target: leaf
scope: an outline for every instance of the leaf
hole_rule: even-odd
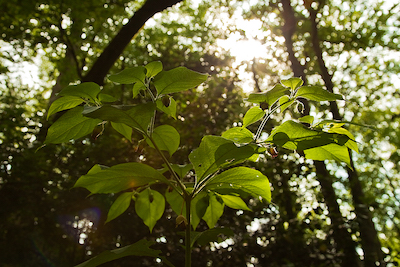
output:
[[[154,114],[155,107],[153,103],[149,103],[145,104],[141,104],[134,106],[125,106],[107,105],[99,107],[86,107],[83,113],[84,116],[92,118],[97,118],[102,120],[109,121],[117,123],[122,123],[132,128],[137,130],[143,134],[147,136],[147,130],[151,120]]]
[[[246,128],[240,127],[234,127],[229,129],[222,134],[222,137],[240,144],[246,144],[252,142],[254,137],[252,132]]]
[[[47,119],[52,115],[60,111],[61,111],[73,108],[79,105],[85,101],[82,98],[74,96],[65,96],[55,100],[51,105],[48,111],[47,118]]]
[[[193,165],[191,164],[180,165],[176,164],[171,164],[172,168],[175,172],[180,178],[184,178],[189,172],[189,171],[193,169]]]
[[[213,190],[217,191],[222,190],[225,192],[231,191],[233,193],[244,191],[254,197],[258,198],[261,197],[265,201],[269,203],[271,200],[271,195],[270,186],[268,178],[258,171],[250,168],[244,167],[236,167],[225,171],[217,175],[206,184],[206,189]]]
[[[73,96],[88,99],[92,102],[96,102],[96,98],[99,93],[101,90],[99,85],[95,83],[91,82],[86,82],[76,85],[70,85],[66,87],[59,92],[58,96]]]
[[[296,99],[290,99],[289,96],[285,95],[286,96],[282,96],[279,100],[279,103],[281,111],[282,112],[288,108],[295,100]]]
[[[231,208],[241,210],[247,210],[251,211],[251,210],[246,204],[239,196],[229,195],[223,195],[219,194],[217,195],[221,198],[225,205]]]
[[[192,210],[191,219],[191,224],[194,230],[196,229],[208,206],[208,194],[202,191],[194,197],[191,202],[191,212]],[[165,194],[166,199],[169,204],[174,212],[178,215],[182,214],[186,219],[186,205],[182,197],[178,192],[174,190],[170,192],[167,190]]]
[[[99,93],[98,96],[99,101],[103,103],[108,103],[117,101],[118,100],[114,97],[108,94],[103,93]]]
[[[304,86],[300,88],[299,88],[297,92],[296,97],[302,97],[310,100],[317,101],[328,101],[343,100],[343,99],[342,95],[338,94],[331,93],[328,91],[318,86]]]
[[[67,142],[72,139],[78,139],[92,132],[95,127],[103,121],[97,119],[87,118],[82,115],[83,107],[76,107],[66,112],[64,115],[63,115],[53,124],[52,124],[48,130],[46,138],[44,143],[47,144],[51,143],[56,144]]]
[[[133,85],[132,92],[132,98],[134,98],[138,95],[141,90],[146,90],[146,86],[144,84],[140,83],[136,83]]]
[[[197,242],[200,246],[204,246],[209,244],[211,242],[217,242],[220,236],[220,235],[224,235],[228,237],[234,236],[234,232],[229,228],[211,228],[213,229],[209,229],[202,232],[192,232],[191,245],[191,247],[193,247],[195,242]]]
[[[342,161],[349,164],[348,153],[346,145],[350,139],[348,136],[343,134],[329,133],[322,131],[317,131],[306,128],[302,124],[291,121],[287,121],[274,129],[266,141],[270,142],[288,149],[304,151],[306,158],[317,160],[333,159]]]
[[[135,204],[135,209],[137,214],[143,221],[145,225],[149,227],[150,233],[154,227],[156,223],[162,216],[164,212],[165,206],[165,200],[163,196],[158,191],[152,190],[148,188],[139,193],[136,199]]]
[[[150,183],[163,182],[168,184],[169,182],[165,177],[153,168],[147,165],[140,163],[134,162],[132,163],[123,163],[106,169],[100,170],[94,173],[90,172],[87,174],[80,177],[75,184],[74,187],[81,187],[85,188],[91,192],[91,194],[100,193],[117,193],[124,190],[141,186],[146,185]]]
[[[285,80],[283,80],[281,81],[282,85],[283,85],[292,89],[293,90],[294,90],[302,85],[303,85],[303,80],[300,78],[295,77]]]
[[[160,255],[161,251],[152,249],[149,247],[155,243],[154,241],[148,241],[143,239],[133,244],[113,250],[103,252],[97,256],[94,257],[87,261],[75,266],[76,267],[95,267],[108,262],[125,257],[130,256],[145,256],[149,257],[160,258],[162,262],[171,267],[175,267],[166,258]]]
[[[254,106],[247,111],[243,119],[243,127],[246,127],[260,120],[265,114],[265,113],[260,107],[256,106]]]
[[[126,193],[122,193],[115,201],[110,208],[110,209],[108,213],[106,223],[116,218],[126,211],[130,205],[132,198],[133,192],[124,192]]]
[[[111,122],[112,127],[118,132],[124,136],[128,141],[132,142],[132,128],[128,126],[125,124],[121,123]]]
[[[307,116],[304,116],[300,118],[299,117],[299,121],[303,123],[307,123],[311,125],[313,124],[314,118],[314,117],[310,115],[305,115]]]
[[[121,84],[126,84],[139,83],[144,84],[145,81],[146,71],[145,67],[139,66],[140,67],[127,68],[116,74],[111,75],[107,78],[113,82]]]
[[[176,109],[177,105],[175,100],[171,97],[169,97],[169,105],[167,106],[164,105],[162,101],[162,99],[157,99],[156,104],[158,109],[168,115],[172,117],[176,120]]]
[[[146,76],[149,78],[151,78],[155,76],[160,72],[162,71],[163,67],[162,63],[159,61],[149,62],[145,67],[147,71],[146,74]]]
[[[190,154],[189,158],[192,163],[195,170],[198,181],[200,181],[208,175],[215,172],[220,168],[230,166],[242,162],[250,157],[256,153],[254,147],[250,145],[236,146],[234,142],[225,138],[217,136],[205,136],[202,140],[199,147]]]
[[[163,71],[158,74],[154,77],[154,85],[158,93],[158,95],[178,92],[194,88],[202,83],[207,79],[208,75],[196,72],[188,69],[184,67],[179,67],[173,69],[169,71]]]
[[[224,204],[218,201],[218,200],[215,194],[209,194],[209,203],[207,208],[203,217],[203,219],[207,224],[209,228],[214,228],[215,225],[219,219],[222,215],[224,210]]]
[[[290,91],[285,87],[280,84],[276,84],[273,88],[263,93],[256,93],[250,94],[248,99],[246,100],[253,103],[260,103],[264,102],[266,103],[270,106],[276,102],[279,98],[287,94],[290,94]]]
[[[348,148],[345,146],[341,146],[334,144],[328,144],[328,145],[312,148],[305,150],[304,151],[305,157],[309,159],[322,161],[325,160],[335,160],[339,162],[345,162],[351,169],[350,157]]]
[[[154,129],[153,133],[152,134],[152,138],[155,143],[160,150],[169,152],[170,156],[179,148],[180,140],[180,136],[176,129],[172,126],[168,125],[161,125]],[[146,140],[149,145],[154,148],[154,144],[152,143],[150,139],[147,138]]]

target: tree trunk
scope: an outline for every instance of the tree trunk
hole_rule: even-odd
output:
[[[345,225],[343,217],[340,211],[338,202],[337,201],[337,196],[332,184],[332,178],[326,168],[324,162],[320,161],[315,161],[315,164],[317,176],[325,202],[328,208],[330,218],[332,223],[333,237],[337,245],[338,252],[342,252],[343,254],[342,262],[343,266],[357,266],[359,259],[356,253],[355,245]],[[284,24],[282,29],[292,69],[295,77],[301,77],[305,82],[306,80],[305,69],[296,57],[293,48],[293,44],[292,37],[296,29],[296,20],[293,9],[289,0],[282,0]],[[302,100],[305,105],[304,115],[309,115],[309,105],[307,100]]]
[[[351,161],[353,170],[347,167],[347,171],[351,190],[360,233],[362,246],[364,253],[364,266],[376,266],[377,261],[381,267],[386,265],[383,259],[383,255],[381,250],[381,246],[376,229],[372,220],[372,215],[364,200],[364,193],[359,178],[358,174],[355,170],[352,159]],[[316,16],[318,12],[309,6],[308,10],[310,14],[311,30],[312,43],[314,52],[315,52],[321,73],[320,72],[328,91],[333,92],[333,86],[332,77],[329,73],[322,55],[322,51],[318,34],[317,21]],[[339,112],[336,101],[332,101],[330,104],[330,110],[334,119],[341,120],[342,118]],[[347,245],[348,249],[352,249],[348,243]]]
[[[118,59],[125,48],[140,29],[144,26],[145,22],[155,14],[182,1],[183,0],[147,0],[141,8],[132,16],[127,24],[123,26],[116,36],[111,41],[94,64],[88,73],[82,78],[82,82],[94,82],[100,85],[103,85],[105,77],[111,68]]]

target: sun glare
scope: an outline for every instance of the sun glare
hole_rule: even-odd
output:
[[[236,24],[238,29],[243,30],[244,36],[238,32],[232,34],[226,39],[218,41],[219,46],[230,52],[230,54],[236,58],[236,64],[239,64],[245,61],[250,61],[256,58],[262,58],[267,52],[266,48],[261,41],[264,37],[265,33],[262,29],[262,22],[258,20],[252,20],[236,19]]]

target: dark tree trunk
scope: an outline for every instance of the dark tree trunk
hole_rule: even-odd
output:
[[[155,14],[182,1],[183,0],[147,0],[144,4],[130,19],[128,23],[121,28],[121,29],[104,50],[100,56],[96,61],[88,73],[82,78],[82,82],[94,82],[100,85],[104,84],[104,78],[117,60],[125,48],[140,29],[144,26],[145,22]]]
[[[372,215],[364,200],[364,194],[362,186],[359,179],[358,173],[356,172],[352,161],[351,161],[353,170],[347,167],[348,176],[351,190],[360,233],[362,246],[364,253],[364,266],[375,266],[378,261],[380,266],[385,266],[381,249],[381,246],[376,229],[372,220]],[[312,45],[317,58],[321,74],[328,91],[333,92],[333,86],[332,77],[329,73],[322,55],[322,51],[318,34],[317,20],[316,16],[318,12],[309,6],[308,10],[310,14]],[[330,110],[334,119],[341,120],[342,118],[339,112],[336,101],[332,101],[330,104]],[[355,253],[354,245],[351,239],[346,241],[343,248],[348,250],[348,253]],[[350,261],[352,255],[348,254],[349,259]]]
[[[337,245],[337,250],[344,253],[342,260],[343,266],[357,266],[359,261],[355,248],[355,245],[351,238],[350,233],[347,231],[342,214],[341,214],[337,200],[337,196],[332,184],[332,178],[326,168],[324,162],[320,161],[315,161],[316,172],[317,174],[317,179],[320,183],[322,194],[329,211],[329,217],[331,218],[333,233],[333,237]],[[306,80],[305,69],[296,57],[293,48],[293,44],[292,37],[296,30],[297,21],[296,20],[293,9],[289,0],[282,0],[284,24],[282,29],[292,69],[295,77],[301,77],[305,82]],[[309,114],[309,106],[308,101],[304,100],[303,104],[305,104],[304,116]],[[327,68],[325,73],[328,73]]]

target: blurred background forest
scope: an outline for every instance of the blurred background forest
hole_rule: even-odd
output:
[[[142,65],[159,59],[166,70],[182,65],[190,69],[210,74],[209,80],[197,89],[177,96],[179,119],[170,121],[181,133],[183,147],[174,155],[173,162],[183,164],[188,162],[187,154],[197,146],[204,134],[219,135],[228,128],[238,124],[247,108],[244,100],[250,92],[266,91],[283,78],[302,77],[307,84],[320,85],[330,91],[343,94],[346,101],[310,105],[311,111],[318,119],[333,118],[374,126],[376,128],[349,126],[359,144],[359,153],[352,155],[354,170],[333,162],[316,162],[305,160],[298,154],[279,148],[278,158],[266,157],[253,165],[270,179],[272,190],[272,204],[263,207],[256,201],[249,202],[253,212],[226,209],[218,225],[231,228],[236,234],[224,242],[216,242],[196,248],[193,253],[193,266],[400,266],[400,87],[400,5],[396,0],[164,0],[85,0],[1,1],[0,6],[0,161],[0,266],[73,266],[107,249],[113,249],[133,243],[143,238],[157,241],[156,246],[175,266],[183,266],[182,236],[178,235],[173,212],[167,209],[151,235],[132,207],[114,221],[104,224],[108,209],[115,199],[113,195],[89,195],[85,188],[71,189],[77,179],[97,163],[110,166],[120,163],[145,159],[149,165],[160,164],[136,137],[131,143],[112,131],[96,139],[90,137],[60,145],[49,145],[37,151],[44,141],[47,129],[56,118],[46,119],[46,110],[61,89],[71,83],[93,81],[101,84],[123,103],[132,103],[132,87],[112,84],[106,77],[127,67]],[[152,258],[129,257],[110,263],[105,266],[159,266],[163,265]],[[275,116],[265,128],[270,130],[285,117]],[[203,222],[199,228],[207,229]]]

